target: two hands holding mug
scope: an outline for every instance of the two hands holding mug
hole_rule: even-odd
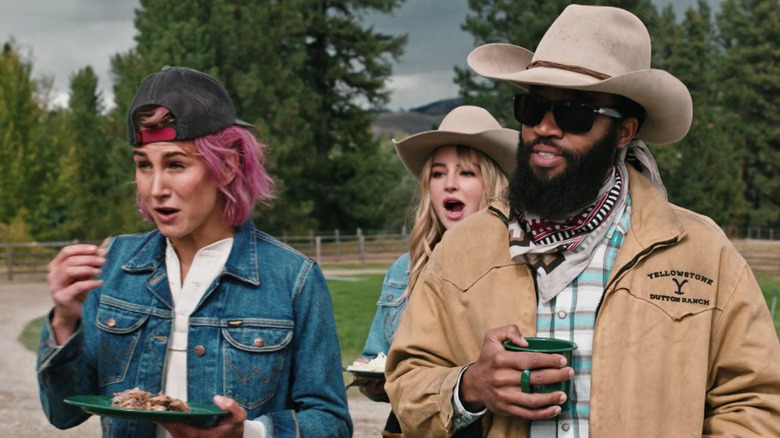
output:
[[[462,374],[459,397],[465,408],[472,412],[476,412],[486,408],[494,414],[520,417],[529,420],[536,420],[554,417],[561,413],[563,404],[567,401],[567,394],[561,390],[555,390],[551,392],[524,392],[523,388],[555,384],[569,381],[575,374],[563,354],[553,354],[538,352],[510,351],[503,345],[506,341],[519,347],[525,347],[529,344],[519,331],[518,326],[510,325],[492,329],[485,334],[480,354],[476,361]]]

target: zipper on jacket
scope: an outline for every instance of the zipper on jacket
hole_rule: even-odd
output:
[[[678,238],[676,237],[670,240],[655,243],[637,254],[630,262],[623,266],[613,278],[611,282],[607,284],[595,310],[594,321],[594,328],[595,330],[596,321],[605,296],[610,287],[627,271],[634,267],[642,258],[657,248],[664,246],[670,246],[678,242]]]
[[[623,266],[613,278],[611,282],[607,284],[596,308],[594,319],[594,333],[598,315],[605,296],[612,284],[616,282],[618,278],[623,275],[623,273],[634,267],[643,257],[659,247],[666,246],[670,246],[678,242],[678,238],[676,236],[675,238],[665,241],[655,243],[637,254],[630,262]],[[588,437],[593,438],[591,431],[591,423],[589,417],[588,428]],[[595,332],[594,337],[595,339]]]

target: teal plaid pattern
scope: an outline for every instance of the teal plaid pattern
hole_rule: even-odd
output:
[[[626,200],[626,208],[618,221],[612,224],[603,241],[595,250],[593,257],[584,271],[558,295],[547,303],[538,302],[537,336],[564,339],[575,342],[578,346],[574,353],[571,365],[576,373],[572,381],[572,408],[552,419],[531,422],[529,438],[585,438],[589,436],[589,413],[592,359],[592,344],[595,322],[596,310],[601,300],[618,251],[630,226],[631,197]]]

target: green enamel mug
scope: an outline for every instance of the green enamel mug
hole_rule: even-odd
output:
[[[573,351],[578,348],[576,343],[566,340],[552,338],[532,337],[524,337],[528,343],[528,347],[522,347],[514,344],[510,341],[506,341],[502,344],[506,350],[511,351],[530,352],[552,354],[559,354],[565,357],[567,362],[568,366],[572,366],[572,361]],[[521,388],[524,393],[549,393],[559,391],[566,393],[566,401],[562,406],[562,412],[571,408],[571,380],[543,385],[530,385],[530,376],[531,370],[523,370],[521,380]]]

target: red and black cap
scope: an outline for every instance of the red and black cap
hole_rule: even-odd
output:
[[[183,140],[189,140],[216,133],[232,125],[253,128],[253,125],[236,118],[232,102],[225,87],[212,76],[193,69],[182,67],[164,67],[161,71],[150,75],[143,80],[128,111],[128,138],[131,146],[139,146],[148,142]],[[135,122],[135,116],[138,109],[150,105],[163,106],[171,112],[177,121],[174,127],[155,130],[140,131]]]

